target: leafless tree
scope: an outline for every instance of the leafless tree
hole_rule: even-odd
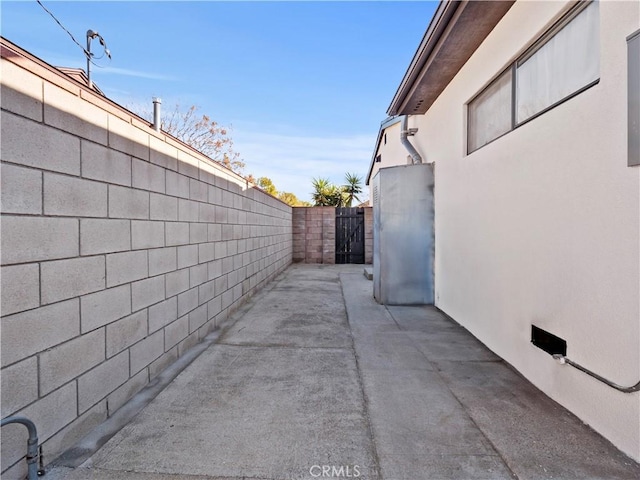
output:
[[[175,137],[217,162],[232,170],[240,175],[244,175],[245,164],[233,147],[233,141],[230,135],[230,128],[221,125],[208,116],[199,112],[199,108],[194,105],[185,110],[177,103],[173,109],[163,113],[161,119],[161,130]],[[151,122],[153,118],[153,111],[148,108],[141,108],[134,106],[128,108]]]

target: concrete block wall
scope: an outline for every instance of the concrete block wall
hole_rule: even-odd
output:
[[[152,130],[146,123],[2,39],[1,248],[1,416],[23,415],[35,421],[48,462],[109,416],[221,322],[246,299],[292,262],[292,209],[174,139]],[[26,431],[21,425],[2,428],[2,479],[25,478]]]
[[[301,263],[335,264],[335,207],[293,207],[293,261]],[[365,263],[370,265],[373,261],[373,216],[371,207],[365,207]]]
[[[364,207],[365,219],[365,231],[364,235],[365,239],[365,264],[373,264],[373,247],[374,243],[373,222],[373,207]]]
[[[293,231],[294,245],[293,262],[325,264],[335,264],[335,207],[293,207]]]
[[[317,211],[310,211],[307,218],[310,219],[312,225],[321,222],[321,243],[322,261],[318,263],[329,264],[335,264],[336,239],[335,230],[335,209],[324,207]],[[307,233],[311,233],[312,238],[311,242],[315,242],[315,236],[318,228],[313,225]]]
[[[292,259],[294,263],[305,262],[306,258],[306,207],[294,207],[292,213],[292,223],[293,245]]]

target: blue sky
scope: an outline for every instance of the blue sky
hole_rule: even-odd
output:
[[[92,67],[92,77],[108,97],[125,106],[150,104],[152,96],[161,96],[164,108],[195,105],[223,125],[230,126],[235,148],[246,163],[246,173],[272,178],[278,190],[292,192],[305,201],[310,199],[312,177],[326,177],[340,185],[346,172],[366,176],[379,125],[435,10],[437,2],[239,2],[151,2],[62,2],[41,0],[82,45],[88,29],[96,30],[104,37],[113,57],[111,62],[99,60],[103,68]],[[86,67],[82,51],[44,10],[35,1],[1,2],[1,35],[55,66]],[[97,42],[92,51],[99,53]]]

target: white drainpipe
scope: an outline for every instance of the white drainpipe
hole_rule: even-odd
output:
[[[408,116],[403,114],[401,125],[401,142],[406,149],[409,153],[412,159],[412,164],[418,164],[423,163],[422,157],[408,139],[407,136],[413,136],[419,129],[415,128],[408,129]]]

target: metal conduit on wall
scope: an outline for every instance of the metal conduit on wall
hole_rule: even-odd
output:
[[[569,365],[581,371],[603,383],[604,383],[610,387],[615,389],[624,393],[632,393],[640,391],[640,381],[634,385],[629,387],[624,387],[617,384],[597,374],[575,362],[563,355],[559,354],[554,354],[553,358],[557,360],[564,365]]]
[[[28,429],[27,451],[26,460],[28,468],[28,480],[36,480],[39,475],[44,475],[44,470],[38,470],[38,460],[39,456],[38,449],[38,440],[37,429],[34,422],[24,417],[8,417],[2,420],[0,426],[3,426],[15,423],[24,425]]]

